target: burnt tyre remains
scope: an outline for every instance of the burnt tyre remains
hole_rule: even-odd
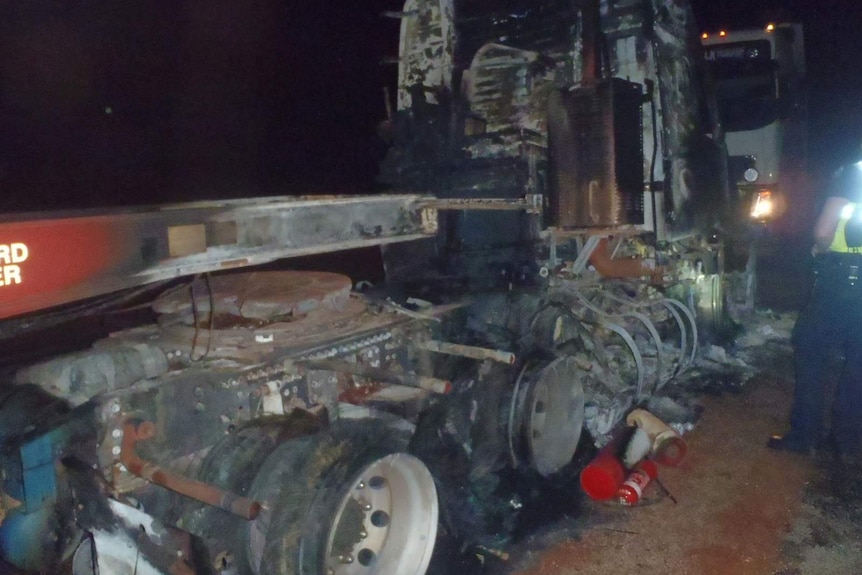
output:
[[[433,479],[421,460],[404,452],[405,441],[399,433],[376,421],[342,421],[334,424],[328,432],[292,440],[281,445],[266,459],[249,493],[262,505],[261,515],[249,524],[246,532],[247,562],[243,567],[258,575],[317,575],[321,573],[336,575],[397,573],[407,575],[423,575],[427,570],[435,544],[438,518],[437,494]]]

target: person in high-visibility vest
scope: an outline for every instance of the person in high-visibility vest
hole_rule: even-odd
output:
[[[789,434],[771,437],[766,445],[770,448],[801,453],[811,453],[824,444],[824,412],[827,406],[829,389],[826,381],[832,357],[837,353],[844,353],[844,363],[832,404],[832,421],[829,438],[831,445],[842,458],[851,459],[859,455],[862,436],[862,161],[843,167],[829,184],[824,206],[815,225],[813,254],[816,278],[809,302],[800,314],[793,331],[792,340],[795,350],[796,381]]]

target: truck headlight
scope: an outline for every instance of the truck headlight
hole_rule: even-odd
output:
[[[750,214],[753,219],[758,220],[767,220],[773,215],[775,208],[774,200],[771,191],[767,190],[763,190],[758,192],[757,196],[754,201]]]
[[[756,168],[750,167],[744,171],[743,176],[746,182],[751,183],[755,182],[759,178],[759,173]]]

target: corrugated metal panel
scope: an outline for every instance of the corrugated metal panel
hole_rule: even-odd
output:
[[[561,227],[591,227],[643,223],[643,191],[640,85],[614,79],[594,86],[556,94],[549,103],[550,177],[550,203],[552,224]]]

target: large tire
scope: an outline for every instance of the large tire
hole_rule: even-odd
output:
[[[577,448],[584,423],[583,387],[573,359],[566,357],[546,361],[543,353],[529,354],[518,370],[498,364],[488,364],[478,369],[473,376],[457,382],[453,393],[443,397],[420,417],[409,450],[425,461],[437,481],[443,513],[443,524],[451,536],[465,544],[497,549],[506,544],[519,521],[520,507],[535,496],[532,486],[561,472],[571,460]]]
[[[210,450],[197,473],[197,479],[238,495],[245,496],[249,494],[253,481],[267,458],[278,446],[290,439],[316,433],[320,427],[320,419],[306,412],[296,411],[287,416],[276,416],[255,420],[226,436]],[[181,524],[183,528],[203,538],[216,569],[224,569],[235,563],[241,565],[246,563],[244,547],[237,543],[248,522],[226,511],[195,501],[188,501],[182,507]]]
[[[438,507],[434,481],[427,469],[419,460],[405,453],[405,439],[376,421],[346,421],[333,426],[330,432],[291,441],[282,445],[268,457],[253,484],[250,495],[263,505],[260,516],[249,524],[246,535],[250,570],[259,575],[384,574],[423,575],[429,564],[436,536]]]

